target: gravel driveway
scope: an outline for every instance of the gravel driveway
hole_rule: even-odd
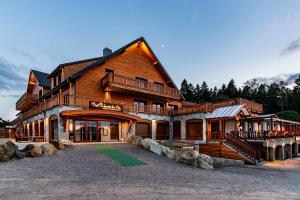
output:
[[[147,165],[131,167],[123,167],[98,152],[88,145],[76,145],[64,151],[59,151],[56,156],[51,157],[29,158],[21,160],[15,160],[4,163],[0,163],[0,199],[72,199],[72,200],[83,199],[195,199],[300,199],[300,159],[295,159],[277,163],[269,164],[261,167],[219,168],[213,171],[201,170],[181,164],[138,148],[128,144],[113,144],[113,146],[146,162]]]

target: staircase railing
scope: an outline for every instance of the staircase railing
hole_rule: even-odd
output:
[[[244,141],[243,141],[237,137],[229,133],[226,133],[225,139],[228,144],[233,146],[236,147],[236,148],[249,156],[258,160],[260,160],[261,156],[261,154],[260,150],[257,149],[251,145]]]

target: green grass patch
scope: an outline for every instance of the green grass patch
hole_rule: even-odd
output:
[[[107,144],[94,144],[90,146],[92,146],[98,151],[104,155],[115,161],[121,165],[127,167],[134,166],[145,165],[146,163],[136,158],[121,151]]]
[[[10,140],[8,139],[10,138],[0,138],[0,143],[2,143]]]

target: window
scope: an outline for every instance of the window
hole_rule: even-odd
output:
[[[137,112],[145,112],[145,110],[147,103],[146,101],[142,100],[135,99],[134,102],[134,111]]]
[[[161,112],[163,109],[164,108],[164,104],[159,102],[153,102],[153,112],[160,113],[161,113]]]
[[[154,82],[154,89],[156,92],[160,92],[160,94],[163,90],[163,88],[164,84],[156,82]]]
[[[173,105],[169,104],[168,107],[169,110],[173,111],[178,110],[178,106],[177,105]]]
[[[114,70],[109,69],[105,69],[105,75],[109,74],[109,73],[113,74],[114,72]]]
[[[43,94],[43,89],[39,90],[39,96],[40,98]]]
[[[60,82],[61,84],[61,74],[58,74],[56,78],[57,78],[57,86]]]
[[[137,87],[142,88],[146,88],[147,86],[147,79],[142,78],[138,77],[136,77],[136,82],[137,80],[136,84],[137,82]]]
[[[53,80],[53,86],[54,88],[57,84],[57,82],[56,78],[52,78]]]

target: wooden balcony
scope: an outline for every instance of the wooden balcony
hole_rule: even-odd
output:
[[[111,91],[129,94],[142,96],[149,97],[157,97],[170,98],[180,100],[181,96],[180,97],[180,92],[178,89],[166,86],[167,85],[161,85],[146,81],[121,75],[109,73],[102,79],[101,84],[104,88],[105,91]]]
[[[16,110],[19,110],[24,111],[28,110],[34,106],[38,104],[38,96],[33,94],[25,93],[21,96],[21,97],[16,103]]]
[[[234,98],[236,99],[221,100],[223,101],[213,102],[212,104],[212,108],[213,110],[217,108],[224,107],[228,106],[241,104],[245,104],[248,109],[253,113],[261,114],[263,111],[263,105],[246,99],[240,98]]]
[[[174,111],[174,115],[183,115],[197,113],[203,113],[212,112],[212,104],[208,102],[203,102],[205,103],[202,103],[187,107],[182,107],[177,110]]]
[[[261,140],[276,139],[287,138],[296,137],[300,136],[300,130],[289,130],[283,131],[273,130],[271,131],[232,131],[231,134],[241,139],[250,140]]]

